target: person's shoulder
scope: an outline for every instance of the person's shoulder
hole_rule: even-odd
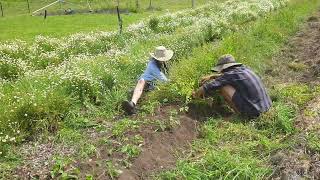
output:
[[[148,62],[148,64],[156,64],[156,60],[154,58],[150,58]]]
[[[147,66],[152,66],[154,63],[153,59],[151,57],[147,62]]]

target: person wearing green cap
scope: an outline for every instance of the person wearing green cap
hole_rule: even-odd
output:
[[[235,58],[232,55],[228,54],[220,57],[217,64],[211,69],[211,71],[219,73],[218,75],[213,75],[202,78],[200,88],[192,93],[194,98],[203,98],[208,95],[212,94],[213,91],[220,90],[220,94],[222,95],[229,106],[236,112],[240,114],[249,118],[255,118],[260,116],[260,114],[269,110],[272,104],[271,100],[261,80],[252,70],[245,66],[241,63],[236,62]]]

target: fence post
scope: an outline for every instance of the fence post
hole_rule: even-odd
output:
[[[119,6],[117,6],[117,13],[118,17],[119,29],[119,33],[122,34],[122,20],[120,15]]]
[[[31,13],[30,8],[29,0],[27,0],[27,2],[29,14]]]
[[[150,0],[149,3],[149,9],[152,9],[152,0]]]
[[[195,6],[195,0],[192,0],[192,8],[196,7]]]
[[[48,18],[47,17],[47,10],[45,10],[44,15],[44,19]]]
[[[4,16],[3,7],[1,1],[0,3],[1,15],[3,18]]]

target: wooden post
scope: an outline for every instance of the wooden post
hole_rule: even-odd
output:
[[[30,8],[29,0],[27,0],[28,9],[29,15],[31,13]]]
[[[3,7],[1,1],[0,3],[1,15],[3,18],[4,16]]]
[[[122,34],[122,20],[120,14],[119,7],[118,6],[116,7],[117,9],[118,20],[119,26],[119,33]]]
[[[45,10],[44,17],[45,20],[47,17],[47,10]]]
[[[196,7],[195,6],[195,0],[192,0],[192,8]]]

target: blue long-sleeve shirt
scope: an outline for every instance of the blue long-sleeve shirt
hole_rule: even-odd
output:
[[[167,77],[165,75],[160,69],[157,65],[157,63],[155,59],[151,59],[148,64],[144,72],[140,77],[140,79],[144,79],[146,81],[153,81],[158,80],[164,82],[168,81]]]

